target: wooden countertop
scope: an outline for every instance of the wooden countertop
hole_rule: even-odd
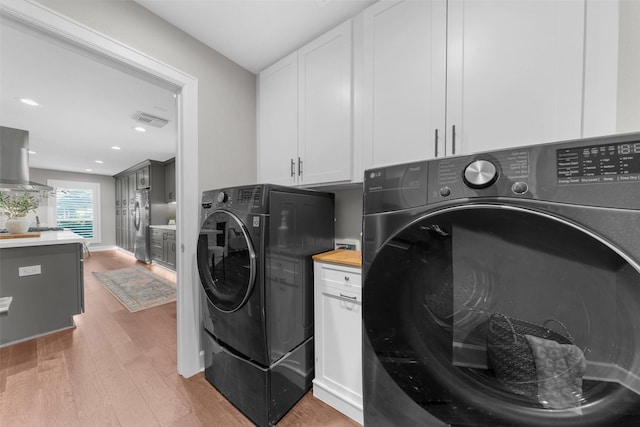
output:
[[[311,258],[315,261],[344,265],[352,267],[361,267],[361,259],[362,255],[361,251],[357,251],[342,249],[338,249],[315,255]]]

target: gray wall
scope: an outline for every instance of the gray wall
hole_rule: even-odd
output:
[[[335,233],[336,239],[342,239],[346,238],[359,240],[362,229],[363,192],[361,185],[356,188],[352,188],[341,190],[333,191],[335,195],[335,215],[336,219],[335,228]]]
[[[49,170],[33,168],[30,168],[30,180],[38,183],[47,184],[47,179],[64,180],[81,182],[100,183],[101,227],[101,242],[90,245],[93,246],[115,246],[115,179],[109,176]],[[48,218],[47,205],[46,201],[38,208],[37,213],[42,225],[55,226],[55,218]]]
[[[199,95],[199,191],[225,186],[256,183],[256,76],[137,4],[129,0],[40,0],[40,3],[93,29],[197,78]]]

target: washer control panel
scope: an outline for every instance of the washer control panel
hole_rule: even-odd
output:
[[[511,148],[481,153],[439,158],[411,163],[386,166],[367,170],[364,179],[364,200],[365,214],[413,208],[427,204],[478,198],[526,199],[575,205],[640,210],[640,132],[589,138]]]
[[[429,162],[429,189],[428,194],[430,203],[445,200],[460,198],[491,196],[510,197],[530,197],[533,185],[530,181],[532,152],[528,147],[483,154],[436,159]]]
[[[247,212],[260,212],[264,211],[265,197],[265,185],[253,185],[255,186],[233,187],[215,190],[210,190],[202,192],[201,209],[201,213],[202,219],[209,212],[214,209],[232,209]]]

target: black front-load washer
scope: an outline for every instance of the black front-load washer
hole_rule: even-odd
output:
[[[637,426],[640,420],[640,133],[501,150],[374,169],[365,172],[363,268],[363,379],[364,419],[366,426],[415,425],[444,426]]]
[[[334,194],[264,184],[203,191],[201,215],[202,220],[197,249],[197,263],[204,296],[203,303],[205,366],[205,378],[257,425],[273,425],[309,390],[314,373],[313,348],[313,290],[312,255],[334,248]]]

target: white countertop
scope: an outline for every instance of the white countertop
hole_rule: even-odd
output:
[[[65,230],[63,231],[46,231],[40,232],[40,237],[11,238],[7,239],[0,239],[0,249],[9,248],[51,245],[77,243],[83,243],[85,239],[81,236],[69,230]]]
[[[174,224],[170,225],[152,225],[148,226],[151,228],[155,228],[169,230],[176,230],[176,225]]]

